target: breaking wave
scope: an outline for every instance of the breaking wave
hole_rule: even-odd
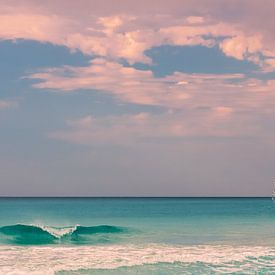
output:
[[[78,225],[70,227],[55,227],[34,225],[16,224],[17,225],[12,225],[0,227],[0,243],[5,244],[27,245],[52,244],[63,243],[86,244],[111,242],[116,240],[109,235],[127,233],[129,230],[126,228],[115,226],[108,225],[88,226],[82,226]]]

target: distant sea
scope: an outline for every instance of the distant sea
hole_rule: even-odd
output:
[[[0,274],[56,274],[60,275],[77,274],[275,274],[275,205],[270,198],[0,198]]]

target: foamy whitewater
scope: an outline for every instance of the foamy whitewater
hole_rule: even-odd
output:
[[[76,198],[64,199],[44,199],[0,199],[0,274],[111,274],[159,274],[275,274],[275,204],[268,198],[247,199],[243,198],[227,198],[223,199],[211,198],[173,198],[108,198],[80,199]]]

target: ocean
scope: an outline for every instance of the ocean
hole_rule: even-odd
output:
[[[79,274],[275,274],[275,205],[270,198],[0,198],[0,274],[56,274],[60,275]]]

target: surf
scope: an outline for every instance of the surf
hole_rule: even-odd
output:
[[[16,224],[12,225],[4,226],[0,227],[0,242],[4,244],[29,245],[36,245],[66,243],[72,243],[76,244],[87,243],[98,243],[112,241],[112,236],[109,235],[118,234],[122,234],[130,231],[126,228],[117,226],[109,225],[84,226],[78,225],[67,227],[57,227],[41,225]]]
[[[62,275],[83,274],[172,274],[274,274],[275,270],[274,264],[275,258],[275,252],[274,247],[260,246],[239,246],[217,245],[194,245],[190,246],[170,245],[148,243],[135,245],[127,244],[84,246],[80,247],[72,246],[0,246],[0,274]]]

